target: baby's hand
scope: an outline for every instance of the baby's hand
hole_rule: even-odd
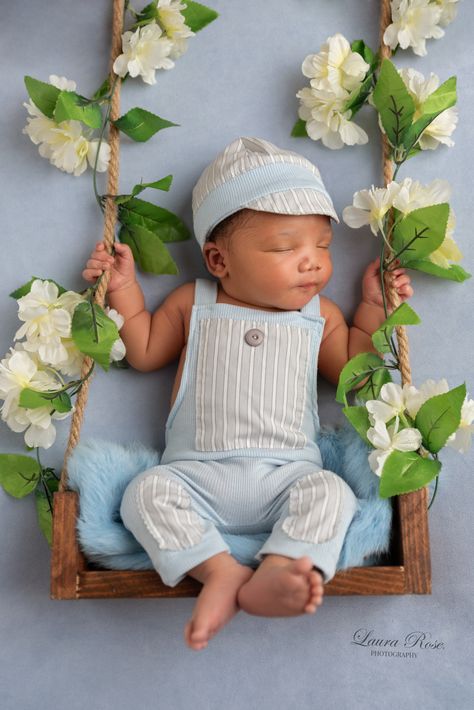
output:
[[[369,264],[364,274],[362,282],[362,300],[368,304],[383,307],[383,300],[380,279],[380,261],[379,258]],[[397,292],[402,302],[406,300],[414,294],[410,278],[403,268],[396,268],[392,271],[388,272],[388,279]]]
[[[109,255],[106,250],[103,242],[98,242],[87,263],[85,268],[82,273],[84,279],[90,282],[95,281],[105,271],[111,270],[111,276],[108,287],[108,294],[126,288],[132,285],[136,282],[134,261],[130,246],[117,242],[114,244],[115,256]]]

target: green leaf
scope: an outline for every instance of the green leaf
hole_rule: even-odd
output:
[[[115,199],[115,203],[118,205],[122,205],[126,203],[133,197],[139,194],[144,190],[148,188],[158,189],[164,191],[169,191],[172,182],[173,176],[169,174],[168,176],[158,181],[147,183],[139,183],[134,186],[131,194],[118,195]]]
[[[154,1],[145,6],[142,10],[137,16],[137,22],[133,26],[134,30],[138,26],[149,23],[158,19],[157,8],[157,4],[158,0],[154,0]]]
[[[381,69],[373,95],[373,100],[378,111],[385,131],[392,146],[397,147],[402,144],[405,131],[411,126],[415,108],[414,102],[396,68],[390,60],[383,59]]]
[[[403,267],[410,261],[424,258],[437,249],[444,241],[449,213],[449,204],[443,203],[417,209],[410,213],[396,225],[393,235],[392,246]]]
[[[37,461],[30,457],[22,455],[6,454],[0,454],[0,483],[6,492],[17,498],[23,498],[35,489],[40,479],[40,467]]]
[[[54,113],[54,118],[57,123],[68,120],[77,120],[94,129],[99,129],[102,124],[102,113],[100,107],[96,104],[72,91],[61,91],[58,97]]]
[[[367,431],[372,426],[370,422],[368,410],[365,406],[351,406],[343,408],[343,412],[362,439],[368,444],[370,443],[367,437]]]
[[[47,281],[56,285],[58,289],[58,295],[61,295],[66,292],[66,289],[61,286],[55,281],[51,279],[44,279],[40,277],[33,276],[29,281],[8,295],[16,300],[17,300],[30,292],[33,282],[38,279],[43,281]]]
[[[388,369],[384,368],[375,371],[371,374],[367,382],[360,388],[356,392],[356,397],[357,401],[367,402],[366,401],[378,398],[383,385],[387,383],[392,382],[392,378]]]
[[[44,487],[38,487],[35,492],[35,500],[38,522],[41,530],[47,540],[49,545],[52,546],[52,532],[53,518],[50,504],[53,500],[54,494],[59,488],[59,482],[53,475],[48,478],[43,480],[49,492],[49,500],[43,488]]]
[[[182,12],[185,20],[185,24],[194,32],[198,32],[213,21],[219,16],[217,12],[210,8],[199,3],[188,0],[183,0],[186,7]]]
[[[107,371],[110,365],[110,355],[113,344],[118,339],[119,335],[117,327],[113,321],[107,317],[103,309],[96,304],[93,305],[89,302],[84,302],[75,307],[72,322],[72,338],[79,351],[93,358],[103,369]]]
[[[302,119],[298,119],[295,124],[291,132],[291,136],[296,137],[308,137],[308,134],[306,128],[306,122]]]
[[[66,413],[72,409],[72,405],[71,400],[67,392],[54,393],[54,391],[48,392],[41,392],[26,388],[20,392],[19,404],[21,407],[33,409],[46,406],[53,407],[58,413]]]
[[[407,130],[403,139],[403,144],[409,152],[415,145],[423,132],[432,121],[441,113],[454,105],[457,101],[456,90],[456,77],[452,76],[435,91],[426,100],[421,107],[422,115]]]
[[[436,454],[445,444],[448,438],[458,429],[461,419],[461,409],[466,397],[466,386],[462,385],[446,393],[432,397],[425,402],[420,408],[415,419],[415,427],[421,432],[423,439],[423,446],[429,451]]]
[[[25,76],[24,79],[27,91],[31,99],[44,115],[51,119],[53,119],[57,99],[60,93],[60,90],[52,85],[35,79],[30,76]]]
[[[356,388],[368,375],[373,374],[374,368],[384,367],[384,361],[378,355],[371,353],[360,353],[348,361],[341,372],[337,389],[336,396],[337,401],[344,404],[348,392]]]
[[[177,266],[163,243],[157,235],[144,227],[136,225],[129,225],[126,227],[122,227],[119,236],[120,241],[129,245],[133,253],[134,259],[142,270],[146,272],[158,274],[178,274]]]
[[[116,127],[135,141],[143,142],[148,140],[157,132],[165,128],[179,125],[160,117],[144,109],[135,107],[113,122]]]
[[[395,326],[404,325],[415,325],[421,323],[421,320],[414,310],[406,303],[402,303],[372,335],[372,341],[378,352],[386,353],[391,352],[390,341]]]
[[[154,233],[164,243],[182,241],[188,239],[190,235],[189,231],[185,224],[173,213],[163,208],[146,201],[136,198],[132,198],[119,207],[119,219],[121,223],[127,227],[135,225],[143,227]]]
[[[103,98],[109,94],[110,90],[109,76],[103,82],[101,85],[92,96],[92,100],[97,101]]]
[[[388,456],[383,467],[380,484],[379,493],[382,498],[387,498],[395,495],[402,494],[414,491],[424,487],[439,474],[441,467],[441,462],[422,457],[415,452],[403,452],[395,450]]]
[[[133,187],[131,196],[134,197],[139,194],[144,190],[148,188],[156,189],[164,191],[169,191],[172,182],[173,176],[169,175],[164,178],[154,182],[145,183],[141,183],[137,184]]]
[[[351,119],[356,114],[365,103],[371,91],[373,83],[373,73],[369,73],[360,86],[359,89],[352,94],[346,103],[343,108],[343,112],[351,110]]]
[[[419,259],[421,260],[407,261],[405,265],[408,268],[416,270],[447,280],[449,280],[461,283],[472,277],[471,274],[467,272],[460,266],[452,264],[447,268],[441,267],[426,259]]]

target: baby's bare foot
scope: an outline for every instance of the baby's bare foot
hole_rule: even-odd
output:
[[[274,564],[268,556],[249,581],[240,588],[238,595],[238,602],[241,608],[251,614],[262,616],[292,616],[307,613],[315,613],[316,609],[322,603],[323,591],[323,581],[320,572],[314,569],[312,560],[307,556],[296,560],[289,559],[285,560],[281,558]]]
[[[243,584],[248,581],[253,574],[253,570],[248,567],[241,565],[234,560],[229,560],[229,564],[224,564],[210,573],[207,577],[202,590],[199,595],[190,620],[185,627],[184,635],[187,645],[194,650],[200,650],[206,647],[209,641],[224,625],[228,623],[239,610],[237,599],[238,591]]]

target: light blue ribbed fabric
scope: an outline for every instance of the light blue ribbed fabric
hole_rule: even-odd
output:
[[[321,456],[316,441],[319,425],[316,396],[316,366],[324,322],[319,313],[319,296],[315,296],[301,311],[270,312],[216,303],[216,284],[197,280],[186,357],[179,390],[167,423],[166,447],[159,465],[144,472],[127,487],[121,507],[122,520],[147,552],[165,583],[173,587],[191,569],[215,554],[230,550],[221,533],[271,533],[260,554],[277,553],[296,558],[308,554],[327,580],[333,576],[346,530],[357,508],[355,496],[347,484],[332,472],[323,469]],[[199,365],[203,353],[212,366],[200,399]],[[211,321],[218,324],[218,334],[209,345],[204,325]],[[237,379],[234,372],[245,349],[250,358]],[[245,339],[254,328],[263,339],[254,347]],[[305,356],[295,355],[294,342],[308,342]],[[281,330],[286,333],[283,348],[279,347]],[[201,440],[200,433],[203,426],[206,431]]]

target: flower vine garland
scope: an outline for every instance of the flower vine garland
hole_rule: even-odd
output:
[[[440,85],[438,75],[432,74],[427,79],[415,69],[398,70],[390,59],[382,59],[360,39],[350,43],[342,34],[328,37],[318,53],[307,56],[302,65],[303,75],[310,79],[310,85],[298,91],[299,117],[291,135],[309,137],[332,149],[367,143],[368,135],[352,119],[366,103],[376,108],[381,130],[388,140],[391,160],[395,168],[393,178],[384,188],[372,186],[354,193],[353,204],[343,210],[343,219],[352,229],[368,226],[375,236],[381,235],[380,256],[381,283],[386,320],[371,338],[377,353],[361,353],[351,359],[341,371],[336,398],[344,407],[344,414],[372,450],[369,456],[369,465],[380,478],[380,496],[387,497],[420,489],[438,477],[441,467],[438,454],[447,445],[464,452],[469,449],[474,428],[474,401],[467,396],[465,384],[451,390],[446,380],[428,381],[417,388],[408,382],[402,385],[392,382],[392,372],[401,371],[400,354],[393,336],[395,327],[420,324],[420,318],[406,302],[389,312],[384,274],[399,265],[461,283],[471,276],[458,263],[462,255],[454,239],[455,216],[449,204],[451,189],[447,181],[438,179],[425,186],[409,177],[397,182],[398,172],[405,162],[420,152],[454,144],[451,137],[457,125],[456,77],[450,77]],[[392,21],[382,39],[393,50],[411,48],[416,55],[426,55],[426,39],[443,37],[443,28],[456,17],[457,0],[390,0]],[[356,405],[349,404],[348,395],[355,394]]]
[[[125,347],[118,334],[124,320],[116,311],[98,306],[93,298],[101,280],[81,294],[68,290],[51,280],[35,277],[9,295],[18,301],[18,316],[22,324],[14,336],[15,344],[0,362],[0,382],[1,418],[14,432],[23,433],[26,446],[35,451],[36,457],[0,453],[0,483],[9,494],[21,498],[34,492],[40,527],[51,544],[53,494],[58,488],[58,477],[54,469],[44,466],[40,459],[40,449],[52,447],[56,437],[55,421],[69,417],[74,408],[73,399],[91,375],[96,363],[107,371],[111,364],[120,365],[125,357]],[[217,18],[217,12],[203,5],[189,0],[154,0],[138,12],[125,1],[123,22],[130,20],[130,28],[122,33],[122,51],[113,64],[114,79],[107,78],[90,99],[76,93],[76,82],[54,75],[44,82],[30,76],[24,77],[29,100],[25,105],[28,115],[24,133],[38,146],[39,154],[60,170],[78,177],[91,167],[94,193],[100,209],[104,211],[106,196],[98,193],[97,173],[108,170],[110,148],[104,137],[107,126],[111,124],[135,141],[145,142],[160,130],[177,125],[138,106],[113,121],[110,116],[112,100],[119,77],[123,79],[140,77],[146,84],[156,84],[156,71],[173,69],[175,60],[186,51],[188,39]],[[118,208],[119,239],[131,247],[136,262],[144,272],[177,274],[177,267],[164,244],[189,238],[188,229],[178,216],[159,206],[138,197],[145,189],[169,191],[173,179],[170,175],[160,179],[134,185],[129,194],[112,195]],[[84,376],[80,376],[85,355],[92,359],[91,368]]]

